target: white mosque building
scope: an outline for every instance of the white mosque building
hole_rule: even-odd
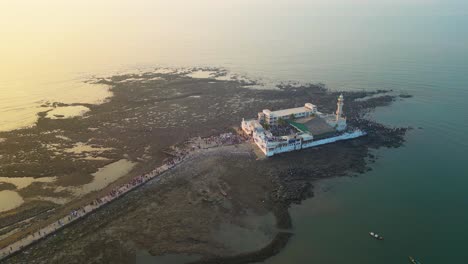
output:
[[[339,95],[337,103],[337,111],[333,114],[324,114],[318,111],[314,104],[308,103],[301,107],[272,111],[265,109],[259,113],[257,119],[245,120],[243,119],[241,125],[242,129],[247,135],[251,136],[255,143],[266,156],[272,156],[279,153],[288,152],[348,139],[355,138],[367,134],[359,130],[344,132],[347,127],[346,118],[343,114],[344,99],[343,95]],[[287,124],[286,129],[288,132],[284,135],[273,134],[278,127],[283,126],[283,132],[285,129],[283,124]]]

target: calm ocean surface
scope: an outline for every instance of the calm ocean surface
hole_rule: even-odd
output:
[[[451,17],[394,17],[331,17],[308,19],[304,17],[291,18],[279,22],[270,18],[265,22],[254,21],[250,23],[238,18],[217,26],[210,24],[200,30],[202,23],[193,25],[199,34],[190,34],[178,42],[168,34],[146,32],[152,47],[135,45],[135,56],[123,56],[107,62],[104,58],[89,58],[89,64],[71,68],[54,66],[36,79],[9,75],[0,79],[0,125],[5,129],[33,122],[38,105],[45,100],[53,100],[94,102],[105,97],[106,92],[96,95],[79,84],[79,76],[125,68],[152,66],[219,66],[252,76],[275,80],[298,80],[324,83],[332,90],[366,90],[389,89],[410,94],[415,97],[397,102],[390,107],[378,108],[370,117],[390,125],[415,127],[409,133],[404,147],[396,149],[381,149],[373,151],[379,158],[370,172],[355,178],[347,177],[323,181],[315,188],[316,197],[292,208],[294,236],[283,252],[266,262],[271,264],[288,263],[406,263],[409,254],[424,263],[466,263],[468,258],[468,191],[468,106],[468,18],[463,16]],[[370,239],[368,231],[378,232],[386,238],[382,242]],[[170,46],[175,40],[179,45]],[[154,46],[160,47],[156,53]]]

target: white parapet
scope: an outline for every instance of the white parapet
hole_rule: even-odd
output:
[[[318,146],[343,140],[351,139],[366,135],[366,133],[360,130],[356,130],[351,132],[344,132],[347,128],[347,121],[343,114],[344,97],[341,94],[338,98],[336,114],[325,114],[318,111],[316,106],[310,103],[306,103],[303,107],[299,107],[287,109],[272,111],[265,109],[260,113],[258,113],[258,119],[246,120],[243,119],[241,126],[244,132],[251,137],[256,144],[266,156],[272,156],[276,154]],[[315,117],[323,119],[327,124],[337,132],[343,133],[340,135],[315,141],[311,131],[295,128],[299,131],[287,136],[273,136],[268,127],[276,127],[281,119],[288,119],[292,117],[295,118],[308,118]]]
[[[360,130],[356,130],[352,132],[347,132],[342,134],[338,136],[332,137],[306,143],[294,142],[286,144],[283,146],[278,146],[274,148],[269,148],[262,144],[263,142],[256,141],[257,144],[267,157],[270,157],[276,154],[294,151],[297,150],[309,148],[327,144],[332,143],[339,141],[352,139],[364,136],[368,133]]]
[[[338,136],[333,137],[319,140],[311,142],[312,143],[303,144],[303,148],[308,148],[326,144],[333,143],[338,141],[352,139],[367,135],[367,133],[363,131],[359,130],[356,130],[352,132],[347,132]]]

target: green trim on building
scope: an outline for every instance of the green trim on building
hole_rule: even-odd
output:
[[[302,132],[306,133],[310,133],[310,132],[306,125],[299,123],[289,120],[286,120],[290,125]]]

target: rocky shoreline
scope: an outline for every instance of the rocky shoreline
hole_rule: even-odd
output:
[[[56,261],[64,261],[79,257],[95,262],[100,250],[89,248],[91,244],[99,249],[110,242],[113,246],[103,255],[105,261],[114,260],[118,263],[132,262],[137,250],[145,249],[153,256],[168,254],[189,254],[202,256],[192,263],[245,263],[261,261],[279,252],[293,234],[289,231],[291,224],[288,208],[290,204],[312,197],[314,181],[325,178],[364,173],[375,159],[369,151],[382,147],[401,147],[407,128],[390,128],[365,118],[376,107],[389,105],[394,101],[408,96],[391,95],[390,91],[346,92],[345,113],[351,126],[367,131],[368,136],[349,141],[281,155],[264,160],[255,160],[252,155],[242,158],[237,153],[252,153],[246,146],[209,156],[185,169],[176,172],[159,186],[146,187],[89,218],[28,249],[28,254],[20,254],[8,260],[12,263],[19,263],[25,260],[46,263],[52,260],[40,254],[52,248],[57,252],[66,252],[58,255]],[[327,113],[333,111],[337,92],[330,92],[321,85],[279,85],[277,90],[254,90],[245,88],[246,81],[189,78],[185,73],[154,73],[123,75],[94,80],[111,86],[115,97],[99,106],[88,105],[91,111],[84,116],[68,119],[49,119],[41,117],[36,127],[0,134],[6,140],[1,143],[0,176],[13,177],[25,174],[36,177],[56,176],[63,179],[86,177],[104,165],[125,158],[139,163],[129,176],[144,172],[162,162],[169,155],[163,151],[171,146],[182,144],[185,139],[198,136],[207,137],[229,131],[234,121],[257,112],[259,107],[273,109],[301,105],[306,101],[312,101]],[[247,249],[240,249],[238,245],[229,245],[231,239],[218,240],[229,231],[216,235],[225,222],[253,233],[257,232],[266,238]],[[98,215],[116,214],[116,219],[141,218],[146,211],[137,206],[137,200],[156,201],[162,204],[144,205],[163,214],[152,215],[157,223],[140,222],[156,237],[149,239],[131,224],[115,223],[116,220],[104,219]],[[99,157],[104,159],[86,160],[82,153],[68,153],[60,150],[73,147],[77,142],[84,142],[96,149],[111,149],[100,152],[85,152],[85,156]],[[274,214],[275,222],[261,227],[277,231],[260,232],[255,224],[242,222],[251,215],[260,220],[270,213]],[[54,185],[47,183],[37,183],[18,192],[32,198],[38,193],[47,194]],[[31,213],[27,203],[16,210],[17,222]],[[104,225],[107,232],[98,237],[86,231],[86,224],[91,231]],[[193,219],[187,226],[170,227],[170,223],[186,218]],[[65,210],[63,206],[49,203],[49,207],[57,210],[44,218],[52,220],[53,215]],[[128,233],[133,245],[124,245],[121,236],[111,230]],[[38,219],[21,227],[33,229],[45,220]],[[172,201],[179,211],[174,211],[164,204],[165,200]],[[13,165],[21,161],[26,165],[20,170]],[[0,215],[0,223],[12,223],[4,216]],[[145,189],[154,189],[161,193],[158,197]],[[125,254],[124,258],[114,259],[113,253]],[[21,155],[13,155],[14,149],[24,149]],[[79,240],[73,242],[73,234],[81,233]],[[82,248],[81,252],[69,250],[74,246]],[[199,212],[211,212],[213,216],[209,217]],[[70,194],[58,192],[66,198]],[[60,181],[65,187],[70,182]],[[229,232],[228,237],[238,238]],[[162,240],[161,233],[168,235]],[[218,186],[223,186],[221,194]]]

